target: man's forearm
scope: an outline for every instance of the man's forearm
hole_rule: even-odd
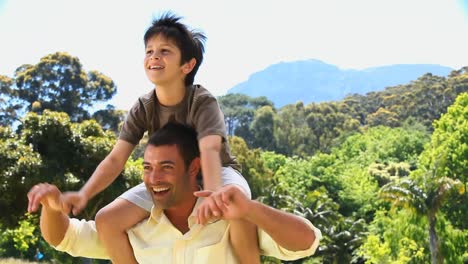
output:
[[[266,232],[277,243],[282,247],[288,250],[297,251],[308,249],[313,243],[316,238],[314,232],[309,225],[305,223],[302,219],[297,216],[272,208],[256,201],[251,201],[250,207],[245,219],[253,223]]]
[[[69,224],[69,217],[63,213],[59,211],[52,210],[47,206],[43,206],[40,219],[40,226],[42,235],[47,242],[53,246],[57,246],[63,239],[68,228]]]

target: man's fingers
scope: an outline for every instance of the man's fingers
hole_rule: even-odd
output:
[[[221,212],[222,213],[224,214],[226,212],[227,208],[223,202],[222,199],[220,195],[215,195],[217,196],[213,196],[213,199],[216,204],[218,208]]]
[[[206,190],[201,190],[203,191],[198,191],[194,192],[194,196],[199,197],[209,197],[213,192],[214,191]]]
[[[215,198],[215,196],[211,196],[208,205],[212,215],[216,217],[222,216],[221,215],[221,210],[218,206],[214,198]]]
[[[76,205],[74,205],[73,208],[73,215],[76,216],[81,212],[83,208]]]
[[[229,206],[230,204],[230,195],[225,192],[222,192],[221,194],[221,198],[223,202],[226,206]]]
[[[40,184],[35,186],[34,186],[31,192],[30,201],[30,212],[34,212],[38,210],[39,206],[40,203],[42,199],[47,193],[47,189],[45,184]]]

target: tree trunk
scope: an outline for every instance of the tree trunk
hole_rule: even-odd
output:
[[[439,247],[439,243],[435,228],[436,223],[437,221],[436,217],[434,213],[429,213],[428,217],[429,223],[429,238],[430,242],[431,262],[433,264],[441,264],[443,263],[443,259],[441,255],[440,254]]]

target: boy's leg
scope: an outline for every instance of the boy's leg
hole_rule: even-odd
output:
[[[260,264],[260,252],[257,231],[257,226],[247,221],[241,220],[230,221],[230,241],[239,263],[246,264]],[[233,169],[229,167],[222,167],[222,176],[223,186],[233,184],[239,185],[249,199],[251,199],[251,192],[246,180],[238,173]]]
[[[139,199],[146,199],[144,194],[141,192],[146,191],[146,187],[143,191],[140,185],[131,189],[102,209],[96,214],[96,226],[99,237],[107,251],[108,254],[111,259],[113,264],[120,264],[137,263],[131,246],[126,231],[133,226],[149,216],[148,205],[151,204],[146,202],[143,206],[139,202],[133,203]]]

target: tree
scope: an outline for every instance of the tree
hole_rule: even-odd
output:
[[[422,188],[418,185],[417,181],[410,179],[406,179],[385,185],[380,192],[380,196],[386,200],[390,201],[395,206],[399,206],[410,209],[414,213],[419,216],[426,217],[428,221],[428,230],[431,255],[431,262],[434,264],[443,262],[443,257],[440,253],[440,246],[436,228],[437,219],[436,215],[440,209],[444,201],[447,194],[453,189],[462,190],[462,185],[459,181],[451,179],[447,177],[439,177],[437,180],[434,174],[428,177],[426,176],[424,180],[424,187]]]
[[[273,107],[273,103],[265,97],[252,98],[246,95],[242,94],[227,94],[227,95],[219,97],[218,101],[222,110],[224,114],[228,135],[232,136],[233,135],[243,137],[246,142],[250,145],[251,143],[251,136],[249,128],[251,122],[254,116],[255,110],[263,106],[269,106]]]
[[[315,152],[316,149],[310,147],[313,140],[313,134],[307,124],[306,119],[306,112],[304,108],[304,104],[301,102],[285,106],[278,110],[277,119],[275,122],[275,138],[277,146],[276,151],[287,156],[297,155],[303,157],[311,155]]]
[[[252,146],[256,148],[260,148],[266,150],[272,151],[276,148],[276,143],[274,139],[275,115],[274,109],[270,106],[263,106],[256,111],[252,122],[250,128],[253,137],[253,141]]]
[[[103,129],[110,130],[116,133],[116,134],[120,131],[120,127],[122,123],[124,120],[126,113],[126,111],[122,110],[116,110],[114,106],[112,105],[108,105],[107,104],[106,109],[96,111],[92,116],[92,118],[96,120],[101,126]]]
[[[6,126],[10,126],[14,122],[19,120],[19,111],[22,107],[20,103],[15,99],[17,96],[17,92],[12,89],[13,85],[13,79],[3,75],[0,75],[0,125]]]
[[[22,214],[27,203],[26,193],[33,185],[42,182],[50,182],[57,185],[63,190],[75,190],[79,188],[86,182],[97,166],[111,150],[116,140],[114,133],[110,131],[104,132],[97,122],[93,120],[89,120],[78,123],[71,122],[67,114],[46,110],[40,115],[33,113],[27,114],[16,135],[10,128],[0,127],[0,132],[2,136],[0,140],[0,190],[3,194],[0,200],[1,220],[9,226],[15,223]],[[123,177],[118,177],[114,183],[90,202],[82,216],[89,219],[93,217],[97,210],[114,199],[120,194],[141,179],[141,171],[127,166],[128,171],[123,172]]]
[[[9,92],[9,96],[25,102],[27,112],[32,110],[35,105],[36,111],[40,112],[45,109],[64,112],[68,114],[73,121],[79,121],[89,118],[88,108],[92,106],[96,102],[109,100],[116,92],[116,87],[113,81],[108,77],[97,71],[84,71],[79,59],[63,52],[58,52],[44,56],[36,65],[25,64],[15,70],[14,83],[10,83]]]
[[[249,149],[247,145],[243,139],[239,137],[233,136],[235,137],[229,137],[229,145],[231,146],[231,150],[233,154],[241,165],[242,169],[242,174],[245,178],[249,184],[252,194],[252,198],[256,198],[259,196],[264,195],[264,193],[268,192],[267,186],[271,185],[272,176],[273,172],[266,167],[264,162],[261,156],[262,154],[259,149]]]

